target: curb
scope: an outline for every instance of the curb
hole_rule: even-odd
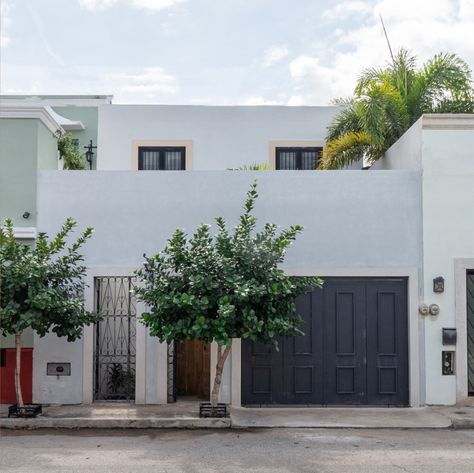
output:
[[[405,430],[444,430],[448,429],[461,430],[474,430],[474,419],[451,418],[447,417],[445,422],[434,425],[420,423],[417,425],[412,423],[396,422],[385,425],[365,423],[295,422],[274,423],[261,421],[247,422],[230,418],[204,418],[190,417],[178,418],[174,417],[166,418],[158,418],[154,417],[142,418],[61,418],[41,417],[30,419],[8,418],[0,418],[0,429],[13,430],[60,429],[67,429],[71,430],[80,429],[232,429],[237,430],[258,429],[359,429],[378,430],[382,429]]]
[[[97,419],[85,418],[45,418],[40,417],[32,419],[4,418],[0,419],[0,429],[20,430],[51,429],[223,429],[231,427],[231,418],[211,418],[148,418],[138,419],[104,418]]]
[[[455,430],[474,430],[474,419],[453,419],[452,422],[452,428]]]

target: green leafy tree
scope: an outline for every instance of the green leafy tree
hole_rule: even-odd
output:
[[[207,344],[213,341],[217,342],[217,363],[211,398],[212,405],[216,406],[225,362],[230,352],[233,338],[241,338],[268,343],[278,348],[276,338],[283,335],[303,334],[299,328],[301,317],[293,315],[296,311],[295,297],[321,284],[321,279],[314,277],[298,278],[286,276],[279,265],[283,262],[286,250],[303,228],[297,224],[277,233],[277,225],[266,223],[260,231],[256,230],[257,218],[252,214],[257,196],[257,186],[255,181],[247,194],[244,212],[233,231],[229,231],[223,218],[216,218],[217,234],[210,234],[210,225],[202,224],[190,238],[181,230],[176,230],[163,250],[154,256],[147,257],[143,267],[137,271],[139,283],[135,288],[135,295],[149,307],[149,311],[143,314],[143,322],[160,341],[170,343],[176,340],[197,339]]]
[[[14,335],[16,351],[15,386],[18,406],[24,406],[20,382],[21,354],[21,336],[23,331],[29,328],[42,337],[50,331],[61,337],[66,337],[69,342],[80,338],[83,326],[96,322],[100,317],[96,314],[85,310],[83,300],[84,278],[86,268],[82,263],[84,258],[78,251],[92,234],[92,228],[87,228],[74,243],[67,246],[67,238],[76,225],[74,219],[68,218],[56,236],[50,240],[45,233],[40,233],[34,246],[25,245],[15,238],[12,221],[7,218],[4,228],[0,227],[0,328],[2,335]]]
[[[337,99],[333,102],[343,107],[329,126],[322,158],[319,165],[320,169],[339,169],[365,158],[370,162],[375,162],[424,113],[474,113],[474,93],[470,68],[464,61],[454,54],[437,54],[418,69],[415,58],[408,50],[402,49],[395,56],[392,63],[384,68],[373,68],[365,69],[360,76],[353,97],[346,99]]]
[[[72,134],[69,132],[63,133],[57,130],[56,135],[58,142],[58,149],[61,159],[64,159],[64,169],[69,170],[83,170],[86,168],[85,163],[80,153],[72,143]]]

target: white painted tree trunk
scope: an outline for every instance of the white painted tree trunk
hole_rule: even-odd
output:
[[[222,375],[225,363],[231,350],[231,345],[225,347],[224,351],[222,351],[222,346],[218,344],[217,351],[217,359],[216,370],[213,387],[211,395],[211,406],[216,407],[218,403],[218,398],[220,390],[222,378]]]
[[[21,331],[15,334],[16,361],[15,368],[15,385],[17,405],[20,407],[24,406],[22,394],[20,381],[21,365]]]

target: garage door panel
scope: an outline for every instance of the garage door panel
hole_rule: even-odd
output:
[[[314,338],[312,300],[311,293],[297,298],[295,302],[296,308],[296,312],[302,320],[300,328],[304,333],[304,336],[297,336],[286,339],[292,348],[292,352],[294,356],[301,355],[306,355],[311,356],[313,353],[313,344]]]
[[[262,342],[255,342],[251,344],[251,348],[252,356],[257,357],[261,357],[262,359],[266,359],[266,358],[270,359],[271,355],[271,347],[268,345]]]
[[[272,366],[256,366],[252,368],[252,390],[253,394],[264,394],[271,395],[272,391]]]
[[[268,345],[261,342],[251,342],[246,340],[242,342],[242,394],[244,403],[257,404],[265,404],[282,403],[282,385],[281,380],[282,364],[282,350],[278,352]],[[278,340],[281,347],[283,341],[282,337]]]
[[[375,280],[367,282],[367,362],[368,384],[368,404],[397,405],[408,405],[408,387],[407,383],[408,375],[408,337],[407,302],[406,281],[397,279],[398,280]]]
[[[283,404],[322,404],[323,394],[323,388],[320,381],[323,376],[323,337],[321,312],[322,306],[322,291],[319,289],[300,296],[296,300],[297,313],[304,321],[301,329],[306,335],[285,338],[282,351],[284,368],[282,382],[284,389]]]
[[[365,370],[360,369],[365,363],[365,282],[351,279],[343,280],[328,280],[324,292],[324,310],[325,356],[326,379],[325,400],[327,404],[343,405],[348,404],[354,405],[364,403],[366,396],[366,377]]]

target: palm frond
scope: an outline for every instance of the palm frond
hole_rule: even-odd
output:
[[[372,84],[377,83],[381,83],[387,81],[390,77],[388,72],[386,69],[376,68],[365,68],[359,76],[357,80],[357,84],[354,93],[358,96],[365,95],[367,88]]]
[[[419,116],[424,113],[436,113],[439,103],[444,103],[443,109],[448,110],[447,105],[452,99],[455,111],[461,101],[468,102],[472,100],[473,94],[471,75],[471,71],[466,62],[454,54],[442,53],[436,55],[425,64],[419,74],[417,79],[416,89],[414,89],[411,101],[414,116]]]
[[[389,68],[390,74],[390,83],[396,88],[402,98],[407,97],[411,89],[413,83],[416,77],[416,59],[409,49],[401,48],[395,55],[392,67]]]
[[[337,104],[343,106],[343,107],[328,126],[326,138],[327,141],[332,140],[350,131],[353,132],[358,132],[363,131],[357,109],[357,101],[354,99],[337,99]]]
[[[360,109],[359,115],[364,129],[372,139],[372,144],[377,148],[383,148],[387,149],[397,139],[401,136],[406,129],[408,124],[408,116],[405,108],[404,101],[398,90],[391,84],[386,82],[382,84],[375,84],[367,91],[367,95],[359,104]]]
[[[368,134],[364,132],[355,132],[349,131],[326,143],[321,160],[319,162],[319,169],[331,170],[332,169],[340,169],[364,158],[364,156],[371,156],[371,140]]]

